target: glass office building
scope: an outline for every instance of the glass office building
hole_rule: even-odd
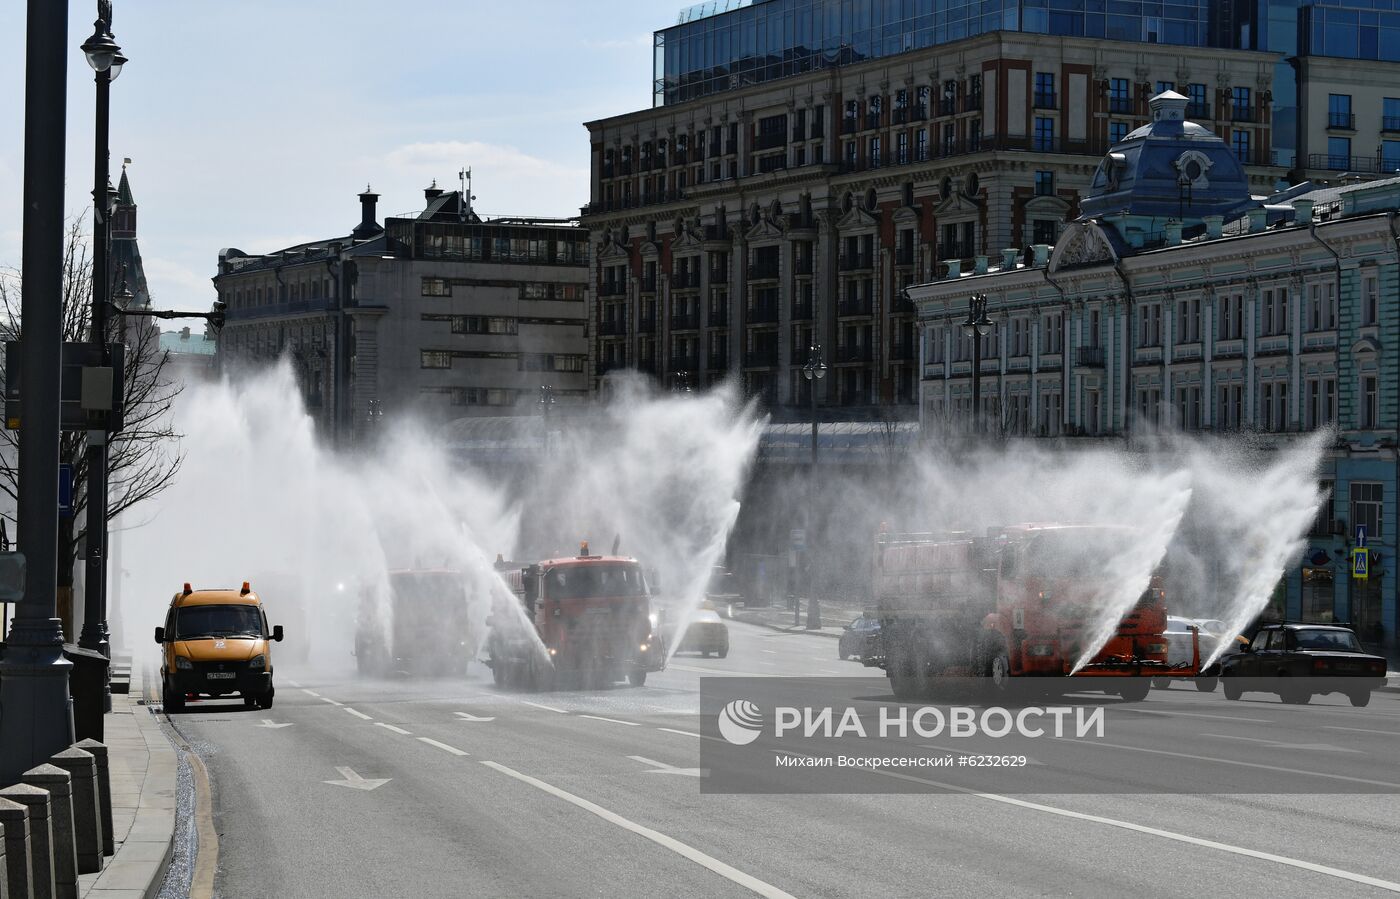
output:
[[[1210,0],[1179,0],[1173,4],[1140,0],[845,0],[714,0],[685,9],[676,25],[655,33],[654,79],[657,105],[672,104],[740,87],[770,81],[826,67],[839,66],[938,45],[998,30],[1195,46],[1208,45],[1210,26]]]
[[[1300,37],[1301,54],[1375,60],[1400,61],[1400,0],[1368,0],[1364,4],[1355,0],[1315,0],[1301,8]]]

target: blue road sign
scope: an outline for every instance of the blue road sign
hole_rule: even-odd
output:
[[[1363,548],[1356,548],[1352,554],[1352,577],[1355,579],[1368,579],[1369,575],[1369,551]]]
[[[1367,543],[1367,527],[1363,524],[1358,524],[1356,527],[1356,538],[1355,542],[1357,547],[1366,547]]]
[[[61,464],[59,468],[59,483],[58,487],[59,499],[59,512],[61,516],[71,516],[73,512],[72,504],[73,498],[72,467],[66,464]]]

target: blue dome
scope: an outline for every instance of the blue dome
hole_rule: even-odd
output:
[[[1217,215],[1230,221],[1258,203],[1251,197],[1246,173],[1230,147],[1219,136],[1198,124],[1185,120],[1187,98],[1170,90],[1150,99],[1153,122],[1135,130],[1111,148],[1094,175],[1089,191],[1079,202],[1083,218],[1112,219],[1123,216],[1179,221],[1188,229],[1199,224],[1204,217]]]

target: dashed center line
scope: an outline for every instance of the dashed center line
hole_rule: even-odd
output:
[[[579,717],[635,727],[640,725],[639,723],[592,715],[580,715]]]
[[[411,735],[411,732],[393,725],[382,722],[376,722],[376,725],[387,730],[403,735]]]
[[[467,756],[469,753],[449,745],[427,737],[417,737],[419,741],[457,756]]]
[[[718,742],[726,742],[719,738],[691,732],[684,731],[676,729],[663,727],[658,727],[657,730],[680,735]]]
[[[525,700],[520,700],[523,704],[537,708],[563,714],[568,714],[567,710]]]
[[[326,697],[319,697],[323,701],[338,707],[345,705],[340,702],[330,698]]]
[[[372,717],[349,707],[343,707],[344,711],[364,720],[373,720]]]
[[[302,692],[303,692],[313,697],[319,698],[322,695],[318,693],[309,689],[302,688]]]

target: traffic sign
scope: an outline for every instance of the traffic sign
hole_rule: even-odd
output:
[[[1355,543],[1357,547],[1362,548],[1366,547],[1367,543],[1367,526],[1359,523],[1356,527],[1356,536]]]
[[[1369,575],[1369,550],[1362,548],[1357,548],[1352,551],[1352,577],[1355,579],[1368,579]]]

